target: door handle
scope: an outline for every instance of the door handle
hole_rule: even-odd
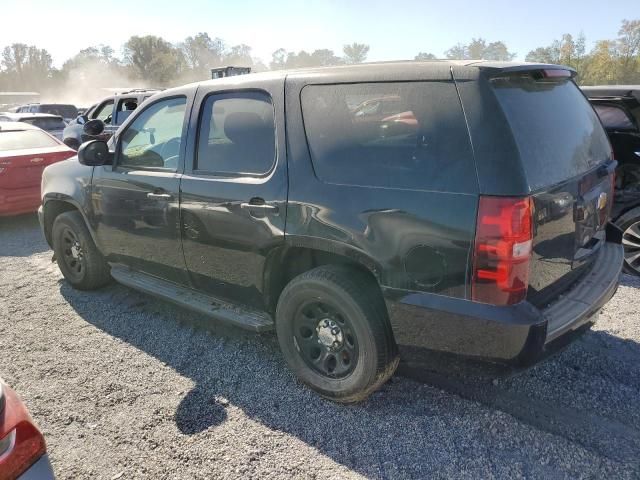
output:
[[[256,210],[273,211],[277,211],[279,210],[277,206],[266,204],[261,204],[241,203],[241,208],[245,209]]]
[[[147,193],[147,198],[152,199],[157,199],[168,200],[172,199],[172,195],[167,193],[157,193],[149,192],[151,193]]]

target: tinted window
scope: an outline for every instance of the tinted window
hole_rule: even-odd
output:
[[[176,171],[183,137],[183,129],[186,105],[186,98],[180,97],[159,101],[140,113],[120,136],[120,154],[117,165],[135,168],[167,168]]]
[[[58,115],[64,118],[74,118],[77,116],[78,112],[77,108],[73,105],[57,104],[41,104],[39,110],[40,113],[46,113],[51,114]]]
[[[509,123],[519,150],[530,187],[533,190],[556,184],[582,174],[609,158],[610,148],[606,134],[591,106],[575,84],[570,79],[537,79],[531,73],[495,78],[491,80],[495,92]]]
[[[36,148],[55,147],[59,145],[57,141],[44,132],[36,130],[25,130],[21,131],[0,131],[0,151],[26,149]]]
[[[131,114],[138,106],[136,98],[130,98],[126,99],[123,99],[118,102],[115,125],[121,125]]]
[[[605,128],[625,130],[634,129],[634,126],[631,120],[624,110],[618,107],[607,105],[601,105],[595,104],[594,108]]]
[[[301,95],[305,128],[315,171],[319,178],[330,183],[458,192],[477,192],[476,174],[466,126],[455,86],[449,82],[425,82],[405,83],[393,83],[334,85],[314,85],[305,87]]]
[[[234,175],[239,174],[260,175],[269,171],[274,163],[275,155],[275,137],[274,110],[268,95],[258,92],[213,95],[207,98],[203,108],[199,127],[198,148],[195,170]]]
[[[66,125],[62,119],[63,118],[50,118],[44,117],[42,118],[32,118],[20,119],[20,121],[26,123],[31,124],[40,128],[44,130],[50,131],[55,130],[63,130]]]

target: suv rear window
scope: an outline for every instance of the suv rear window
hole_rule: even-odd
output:
[[[532,72],[498,77],[491,79],[494,91],[508,121],[519,151],[529,185],[532,191],[554,185],[582,174],[609,158],[611,150],[606,134],[592,107],[573,81],[567,78],[540,79]]]
[[[36,130],[24,130],[20,131],[0,131],[0,151],[27,149],[37,148],[54,147],[59,145],[57,141],[42,131]]]
[[[29,118],[21,119],[20,121],[25,123],[30,124],[47,131],[58,130],[63,130],[66,125],[62,119],[63,118],[50,118],[44,117],[42,118]]]
[[[58,115],[64,118],[76,118],[78,112],[77,108],[73,105],[57,104],[41,104],[39,110],[40,113],[46,113],[51,114]]]
[[[472,193],[477,191],[477,178],[467,130],[456,88],[452,82],[403,82],[319,85],[307,85],[302,92],[302,106],[306,133],[316,175],[322,180],[331,183],[406,189],[429,190]]]

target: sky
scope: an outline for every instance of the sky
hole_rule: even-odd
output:
[[[1,0],[2,12],[0,19],[0,48],[18,42],[45,48],[51,53],[56,67],[85,47],[101,44],[111,45],[120,55],[124,43],[132,35],[157,35],[175,43],[199,32],[207,32],[212,37],[220,37],[229,45],[245,43],[253,47],[253,55],[268,64],[273,51],[282,48],[292,51],[328,48],[341,55],[343,44],[358,42],[370,45],[369,61],[411,59],[421,50],[442,57],[448,48],[460,42],[465,43],[480,36],[488,41],[502,40],[521,61],[531,49],[549,44],[564,33],[585,33],[589,48],[596,40],[616,38],[622,19],[640,18],[639,0],[616,0],[614,9],[602,0],[539,0],[535,2],[497,0],[481,2],[470,0],[445,1],[415,0],[312,0],[300,1],[278,0],[263,1],[149,0],[107,0],[100,2],[57,0]]]

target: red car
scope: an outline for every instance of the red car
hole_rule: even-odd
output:
[[[26,213],[35,212],[40,204],[40,185],[42,173],[45,167],[53,163],[70,158],[77,153],[57,139],[41,129],[29,124],[18,122],[0,122],[0,216],[16,215]]]
[[[32,420],[25,406],[14,391],[0,380],[0,480],[53,480],[54,476],[46,450],[46,446],[43,436]]]

